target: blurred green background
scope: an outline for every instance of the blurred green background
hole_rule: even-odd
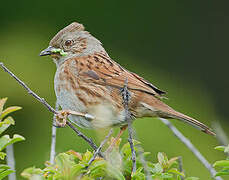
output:
[[[31,87],[38,94],[54,106],[55,102],[55,96],[53,86],[53,79],[55,71],[55,65],[49,57],[38,57],[39,52],[48,46],[49,40],[61,29],[72,22],[77,21],[84,24],[87,30],[104,43],[105,48],[111,57],[126,68],[143,76],[157,86],[168,92],[168,98],[165,102],[180,111],[196,118],[208,125],[217,120],[221,123],[225,131],[229,136],[228,104],[229,92],[228,79],[228,68],[229,14],[227,1],[173,1],[169,0],[163,1],[156,0],[152,1],[137,1],[123,0],[107,1],[103,0],[97,1],[88,0],[50,1],[41,0],[37,1],[22,0],[24,1],[2,1],[0,9],[0,60]],[[17,174],[19,175],[24,168],[35,165],[41,167],[45,161],[49,159],[49,153],[51,136],[52,114],[32,97],[7,74],[0,70],[0,97],[10,97],[6,106],[15,105],[23,106],[23,110],[12,115],[16,120],[16,125],[10,129],[10,133],[18,133],[25,137],[26,141],[15,145],[15,150]],[[152,152],[152,159],[156,160],[156,152],[161,151],[166,152],[169,157],[183,156],[184,168],[188,176],[196,176],[202,179],[210,179],[210,175],[204,167],[182,143],[174,137],[167,127],[157,119],[137,119],[134,124],[136,131],[145,151]],[[223,154],[212,149],[219,144],[216,139],[180,122],[173,120],[174,124],[191,140],[210,162],[224,158]],[[60,152],[72,149],[83,152],[90,147],[84,141],[75,135],[70,128],[58,129],[57,151]],[[88,136],[96,137],[96,132],[92,130],[83,130]],[[123,141],[127,142],[127,133],[123,137]]]

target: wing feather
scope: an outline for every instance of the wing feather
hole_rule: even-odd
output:
[[[123,87],[126,79],[128,79],[128,89],[144,92],[148,94],[150,94],[160,98],[161,97],[165,94],[165,92],[157,88],[157,87],[150,83],[146,80],[138,75],[123,68],[117,63],[110,59],[110,57],[103,54],[97,54],[93,56],[95,60],[96,58],[96,63],[93,64],[91,61],[92,57],[87,58],[87,60],[80,58],[81,63],[87,64],[83,67],[88,67],[83,69],[82,69],[80,73],[82,76],[86,76],[90,78],[90,81],[92,81],[95,83],[112,86],[114,87],[121,88]]]

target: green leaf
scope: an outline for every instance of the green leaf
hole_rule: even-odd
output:
[[[84,152],[82,159],[82,163],[83,162],[89,163],[88,162],[93,156],[92,152],[91,152],[87,150],[85,154]]]
[[[157,162],[154,166],[154,168],[152,170],[153,173],[158,174],[162,173],[163,171],[163,167],[158,163]]]
[[[131,175],[133,176],[131,176],[133,180],[141,180],[145,179],[145,176],[143,172],[142,174],[143,167],[138,168],[136,171],[137,172]]]
[[[229,153],[229,145],[227,146],[226,146],[224,151],[225,153]]]
[[[121,151],[120,151],[123,156],[124,159],[126,159],[131,156],[131,151],[129,143],[127,143],[123,145],[121,149]]]
[[[13,170],[6,170],[0,173],[0,180],[1,180],[5,177],[14,172]]]
[[[12,117],[8,116],[10,117],[8,117],[5,119],[3,120],[5,121],[1,121],[0,124],[0,134],[2,134],[12,123],[14,126],[14,121]]]
[[[123,158],[122,157],[118,150],[115,148],[113,148],[113,151],[109,153],[109,156],[108,154],[106,161],[107,159],[108,164],[109,163],[114,167],[120,169],[122,168],[122,163],[123,165],[122,160]],[[125,160],[128,161],[132,158],[130,156],[128,159]],[[124,163],[126,163],[125,161]]]
[[[42,175],[43,173],[43,171],[39,168],[32,167],[25,169],[21,174],[21,176],[27,179],[31,179],[33,175]]]
[[[94,180],[94,178],[89,177],[85,175],[79,180]]]
[[[221,151],[224,151],[225,150],[225,146],[216,146],[214,149]]]
[[[175,168],[170,169],[168,171],[169,173],[173,173],[184,177],[185,176],[184,173],[183,173],[179,171]]]
[[[168,173],[163,173],[159,176],[164,179],[169,179],[173,178],[173,175]]]
[[[61,153],[57,155],[55,159],[56,163],[56,166],[57,164],[59,170],[63,171],[67,169],[72,167],[74,164],[74,160],[73,162],[70,158],[71,156],[65,153]]]
[[[185,178],[185,180],[199,180],[199,178],[197,177],[187,177],[189,178]]]
[[[114,166],[109,165],[106,169],[106,171],[109,176],[118,180],[125,180],[125,178],[122,174],[121,171],[116,168],[112,167]]]
[[[101,160],[97,161],[93,161],[93,163],[91,165],[90,167],[89,165],[90,177],[94,177],[94,178],[102,176],[105,176],[105,174],[107,167],[107,162],[104,160]]]
[[[0,138],[0,151],[1,151],[7,146],[16,142],[18,142],[26,139],[22,136],[15,134],[12,139],[11,137],[10,139],[9,135],[5,135]]]
[[[98,168],[106,168],[107,164],[108,163],[104,160],[100,160],[98,161],[93,161],[93,162],[89,167],[89,168],[91,171]]]
[[[168,159],[165,153],[161,152],[158,152],[157,158],[158,156],[158,161],[163,168],[167,168],[168,166]]]
[[[7,98],[3,98],[1,99],[0,100],[0,116],[1,116],[3,109],[5,102],[6,104]],[[0,119],[1,121],[1,117]]]
[[[213,165],[213,167],[229,167],[229,160],[219,160],[221,161],[216,161]]]
[[[82,156],[81,153],[73,151],[74,150],[70,150],[66,152],[67,154],[72,155],[77,159],[80,160],[82,160]]]
[[[10,167],[9,166],[4,164],[0,164],[0,169],[5,169],[3,170],[10,169]]]
[[[99,168],[92,170],[94,171],[88,171],[91,173],[88,175],[94,179],[98,179],[97,178],[106,176],[106,168],[102,167],[103,168]]]
[[[74,178],[75,177],[78,175],[87,171],[85,168],[86,167],[82,164],[76,164],[72,166],[71,171],[71,175],[70,176]],[[82,171],[83,170],[85,171]]]
[[[133,174],[131,179],[136,180],[142,180],[146,179],[145,176],[145,174],[140,172],[137,173],[137,171],[134,175]]]
[[[2,152],[0,152],[0,159],[3,160],[5,159],[6,153]]]
[[[227,169],[228,170],[224,169],[226,170],[222,170],[216,173],[215,176],[229,175],[229,170]]]
[[[171,158],[168,162],[167,164],[169,165],[167,165],[169,169],[170,168],[174,165],[178,163],[177,162],[178,157],[175,157]]]
[[[32,177],[28,180],[45,180],[45,178],[41,175],[36,174],[32,175]]]
[[[144,157],[146,157],[152,153],[149,152],[143,152]]]
[[[18,110],[23,109],[21,107],[17,106],[12,106],[7,108],[3,111],[2,112],[0,116],[0,119],[2,119],[10,113],[11,113]]]

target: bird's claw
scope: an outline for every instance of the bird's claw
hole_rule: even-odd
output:
[[[68,114],[69,116],[69,112],[65,110],[60,110],[62,111],[57,111],[59,112],[55,115],[56,117],[56,125],[59,127],[64,127],[66,125]]]

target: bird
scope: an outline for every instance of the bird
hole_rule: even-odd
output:
[[[63,110],[59,115],[68,116],[69,120],[78,126],[84,128],[93,129],[97,129],[109,127],[121,127],[120,136],[127,126],[127,122],[122,91],[126,84],[129,96],[128,105],[128,110],[132,120],[138,119],[144,117],[157,117],[169,119],[176,119],[182,121],[191,125],[207,134],[216,135],[209,127],[193,118],[177,111],[163,102],[166,92],[158,88],[154,85],[137,74],[126,69],[119,64],[110,57],[99,40],[87,31],[83,25],[77,22],[73,22],[58,32],[51,40],[48,47],[41,52],[39,56],[51,56],[57,68],[54,79],[54,86],[57,102]],[[74,112],[84,113],[90,115],[94,118],[88,118],[85,116],[77,116]],[[63,123],[60,120],[59,124]]]

